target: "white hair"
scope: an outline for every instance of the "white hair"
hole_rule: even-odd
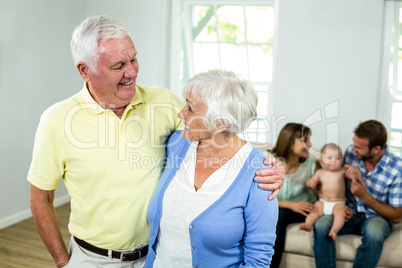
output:
[[[239,78],[237,75],[230,71],[216,69],[198,74],[191,78],[183,89],[184,98],[190,93],[196,98],[201,101],[206,105],[208,110],[204,119],[204,124],[214,131],[221,125],[226,125],[226,131],[232,133],[240,133],[244,131],[257,116],[257,110],[258,96],[251,82]]]
[[[100,59],[98,47],[101,40],[114,39],[122,39],[130,35],[126,26],[120,21],[114,18],[107,16],[92,16],[89,17],[76,27],[72,35],[72,38],[70,43],[73,60],[75,65],[81,61],[88,65],[91,70],[95,73],[97,73],[97,63]]]

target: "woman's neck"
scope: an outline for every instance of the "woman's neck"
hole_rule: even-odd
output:
[[[235,154],[246,142],[240,138],[235,134],[223,132],[213,135],[213,137],[207,140],[200,140],[198,144],[198,150],[197,148],[198,153],[202,153],[204,157],[211,157],[218,158],[231,156]]]
[[[295,173],[298,169],[300,164],[300,157],[292,154],[286,159],[285,168],[285,174],[291,174]]]

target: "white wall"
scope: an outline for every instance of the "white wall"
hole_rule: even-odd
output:
[[[31,157],[34,137],[40,114],[53,103],[66,98],[80,90],[82,82],[71,60],[69,42],[73,28],[89,15],[102,14],[110,15],[121,19],[129,28],[138,51],[139,62],[141,67],[138,84],[169,86],[169,51],[170,47],[169,22],[171,1],[161,0],[111,0],[0,0],[0,104],[0,229],[29,216],[29,184],[26,179]],[[276,125],[279,130],[287,121],[305,122],[313,128],[313,145],[320,146],[328,139],[337,139],[344,149],[350,142],[354,126],[361,121],[376,117],[377,97],[379,88],[383,0],[340,0],[336,1],[322,0],[280,0],[277,44],[274,105],[274,115],[277,119],[282,116],[287,118]],[[55,195],[60,204],[69,198],[62,185]],[[325,119],[324,108],[335,101],[340,105],[328,110],[327,116],[332,113],[333,118]],[[320,123],[310,124],[316,120],[313,115],[317,111],[321,112],[324,119]],[[332,128],[339,126],[335,136],[325,133],[326,127]]]
[[[0,95],[1,105],[0,120],[1,124],[0,131],[0,229],[31,216],[29,206],[29,184],[26,179],[31,159],[34,137],[40,115],[47,107],[76,93],[82,88],[82,80],[72,62],[69,44],[73,29],[89,15],[110,15],[122,20],[129,28],[137,48],[141,69],[137,84],[166,86],[165,64],[166,44],[166,20],[170,14],[168,1],[158,0],[146,1],[115,0],[117,1],[99,0],[0,0]],[[55,204],[61,204],[69,201],[69,196],[62,182],[56,192]]]
[[[170,0],[153,0],[149,1],[135,0],[115,0],[112,5],[110,0],[88,0],[87,10],[88,15],[109,15],[118,18],[124,22],[128,27],[138,53],[138,59],[140,66],[140,72],[137,81],[138,85],[158,86],[167,87],[168,83],[167,79],[169,75],[166,65],[166,60],[169,47],[168,34],[170,27],[169,23],[170,11]]]
[[[278,32],[276,53],[276,72],[274,106],[274,117],[286,116],[286,120],[280,121],[278,130],[288,121],[304,123],[310,125],[313,131],[312,140],[314,146],[320,147],[328,141],[333,141],[339,144],[344,149],[350,144],[354,128],[359,122],[371,119],[376,119],[382,48],[383,0],[339,0],[335,1],[319,0],[279,0]],[[313,115],[318,111],[323,119],[317,121]],[[325,109],[328,104],[330,108],[326,116]]]
[[[29,203],[29,184],[26,180],[27,174],[31,159],[34,137],[40,114],[52,104],[66,98],[76,92],[82,84],[74,68],[69,50],[69,42],[73,28],[85,17],[85,9],[79,0],[70,1],[40,0],[33,1],[25,0],[1,0],[0,5],[0,93],[1,106],[0,119],[1,124],[0,131],[0,228],[30,216]],[[56,194],[56,203],[64,203],[69,198],[63,184]]]

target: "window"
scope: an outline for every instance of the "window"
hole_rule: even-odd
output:
[[[180,46],[176,49],[179,55],[179,61],[172,59],[172,69],[178,68],[178,72],[172,71],[171,88],[178,88],[182,89],[186,82],[195,74],[216,68],[231,70],[242,77],[252,82],[259,96],[258,117],[242,136],[249,141],[266,143],[269,130],[269,124],[267,119],[272,113],[272,101],[269,97],[273,78],[274,58],[275,14],[273,0],[265,0],[231,1],[225,0],[205,1],[181,0],[176,6],[181,5],[181,10],[179,26],[180,30],[176,33],[180,38]],[[173,20],[179,14],[172,14]],[[175,51],[174,44],[172,42],[172,51]],[[180,97],[182,92],[176,92]]]
[[[396,1],[394,2],[386,2],[384,30],[384,65],[385,73],[383,77],[385,88],[382,95],[384,95],[381,100],[380,109],[380,116],[386,124],[389,132],[389,144],[390,150],[398,156],[402,156],[402,1]]]

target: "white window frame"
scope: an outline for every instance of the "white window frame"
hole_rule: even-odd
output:
[[[278,23],[278,0],[172,0],[171,27],[171,37],[170,72],[170,88],[177,96],[182,97],[182,91],[184,84],[179,80],[180,72],[180,66],[181,62],[180,58],[181,32],[181,23],[183,11],[188,10],[190,5],[266,5],[272,5],[274,8],[275,16],[274,40],[272,45],[273,53],[273,67],[272,80],[268,88],[267,95],[268,93],[268,99],[266,115],[266,128],[269,130],[270,119],[274,117],[274,98],[275,78],[277,33]],[[187,16],[189,15],[187,11],[183,13]],[[268,132],[265,139],[268,139]],[[190,44],[192,42],[186,42],[186,44]],[[190,29],[188,26],[186,30]],[[264,141],[268,143],[268,140]]]
[[[384,8],[383,38],[383,48],[382,63],[381,81],[377,111],[377,118],[383,123],[387,129],[388,135],[388,144],[390,144],[392,132],[396,132],[402,131],[401,129],[391,129],[391,114],[392,104],[395,102],[402,102],[402,100],[397,100],[397,98],[402,98],[402,92],[398,92],[397,87],[398,82],[398,43],[399,35],[395,33],[400,33],[399,16],[399,9],[402,8],[402,1],[397,1],[394,0],[390,1],[385,1]],[[389,59],[390,55],[390,50],[392,46],[396,49],[393,54],[393,77],[392,88],[389,88],[389,69],[390,63]],[[392,28],[394,25],[396,28],[393,35]],[[399,51],[402,51],[400,48]]]

